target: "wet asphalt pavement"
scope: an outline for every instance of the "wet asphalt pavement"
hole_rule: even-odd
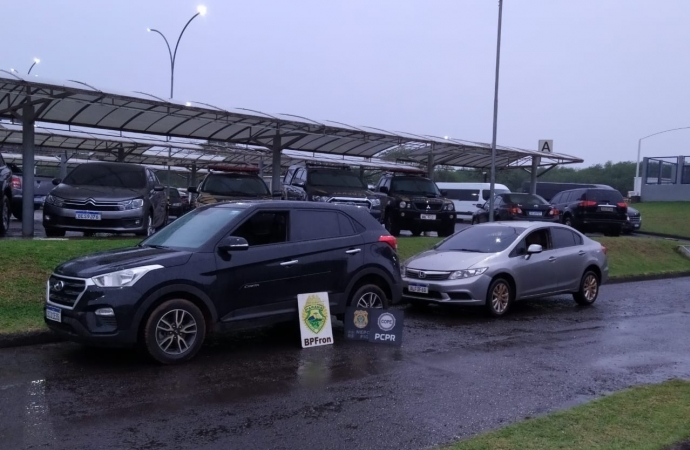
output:
[[[296,325],[225,336],[207,345],[194,361],[182,366],[160,367],[131,351],[86,349],[71,342],[0,350],[0,449],[118,449],[294,449],[420,449],[563,408],[636,384],[662,381],[673,377],[690,378],[690,278],[680,279],[604,286],[595,306],[581,309],[567,296],[515,304],[515,309],[504,319],[490,320],[477,309],[438,308],[420,312],[406,307],[406,324],[402,349],[344,342],[341,322],[334,322],[335,345],[301,350]]]

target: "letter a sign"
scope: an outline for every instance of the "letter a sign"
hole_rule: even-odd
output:
[[[552,153],[553,151],[553,140],[539,140],[538,143],[538,150],[539,152],[548,153]]]

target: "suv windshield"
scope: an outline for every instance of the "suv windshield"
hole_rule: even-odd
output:
[[[619,203],[624,201],[623,197],[617,190],[611,189],[589,189],[586,193],[586,199],[603,203],[607,202],[611,204]]]
[[[205,180],[203,185],[201,191],[212,195],[227,196],[245,196],[250,197],[269,196],[270,194],[264,181],[257,177],[247,176],[232,174],[210,174]]]
[[[217,233],[237,217],[244,210],[240,208],[218,207],[197,209],[179,218],[154,235],[142,242],[140,246],[179,248],[197,250],[207,243]]]
[[[391,186],[391,192],[425,195],[433,195],[440,196],[440,193],[435,183],[427,178],[415,177],[397,177],[392,179]]]
[[[549,204],[540,196],[531,194],[521,193],[513,193],[509,194],[504,194],[502,195],[504,202],[514,204],[532,204],[536,205],[543,204]]]
[[[146,186],[146,173],[143,167],[136,165],[112,164],[101,164],[90,163],[86,164],[82,164],[73,169],[70,173],[62,182],[66,184],[76,186],[103,186],[119,188],[141,189]]]
[[[366,189],[367,187],[358,176],[353,173],[345,171],[327,170],[329,171],[317,170],[308,173],[308,183],[313,186],[322,186],[346,188],[357,188]]]
[[[515,227],[482,225],[467,228],[459,232],[438,244],[435,249],[439,251],[459,251],[479,253],[493,253],[500,252],[508,248],[520,235],[526,229],[521,227]]]

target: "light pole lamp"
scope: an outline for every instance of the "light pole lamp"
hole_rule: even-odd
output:
[[[191,17],[182,30],[179,36],[173,52],[168,41],[164,34],[157,29],[147,28],[147,32],[153,32],[159,34],[163,38],[168,50],[170,59],[171,76],[170,81],[170,98],[173,98],[174,92],[174,73],[176,57],[177,51],[182,37],[185,31],[191,22],[198,16],[203,16],[207,13],[207,8],[201,4],[197,8],[197,13]]]
[[[641,138],[638,141],[638,146],[636,168],[635,172],[634,189],[640,195],[641,183],[640,181],[639,186],[637,183],[640,178],[640,169],[641,149],[641,145],[643,140],[654,136],[670,132],[687,129],[690,129],[690,127],[680,127],[678,128],[670,129],[654,133]]]
[[[34,58],[33,63],[30,67],[27,74],[30,74],[31,72],[31,71],[35,65],[40,63],[40,59],[38,58]]]

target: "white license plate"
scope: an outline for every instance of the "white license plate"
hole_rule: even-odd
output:
[[[542,212],[540,211],[529,211],[528,214],[530,216],[537,216],[541,217],[542,216]]]
[[[421,219],[426,220],[436,220],[436,215],[431,214],[421,214]]]
[[[61,322],[61,309],[57,307],[49,306],[46,307],[46,311],[45,313],[46,319],[58,322]]]
[[[75,216],[76,219],[85,220],[93,220],[100,221],[101,219],[101,213],[99,212],[83,211],[76,211]]]
[[[611,212],[615,209],[613,207],[601,206],[600,205],[600,210],[604,212]]]
[[[428,294],[428,285],[420,284],[409,284],[407,289],[411,292],[416,293]]]

